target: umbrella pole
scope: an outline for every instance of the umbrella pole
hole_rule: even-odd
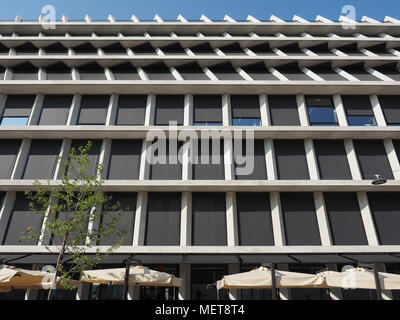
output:
[[[375,285],[376,283],[377,300],[382,300],[382,291],[380,282],[379,275],[377,268],[377,263],[375,263],[373,269],[374,273]]]
[[[220,300],[219,291],[218,287],[216,291],[217,295],[217,300]]]
[[[271,266],[271,284],[272,296],[272,300],[278,300],[277,296],[276,281],[275,267],[275,263],[272,263]]]
[[[122,300],[127,300],[127,296],[129,287],[129,275],[131,260],[131,255],[126,261],[125,279],[124,280],[123,298]]]

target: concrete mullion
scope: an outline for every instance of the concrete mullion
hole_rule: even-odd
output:
[[[267,95],[263,94],[262,94],[260,95],[259,96],[260,109],[261,121],[261,125],[264,126],[269,126],[271,125],[271,121],[269,111],[269,105]]]
[[[73,97],[71,106],[67,122],[68,127],[69,126],[75,125],[77,124],[78,116],[79,116],[81,100],[82,96],[79,94],[75,94]]]
[[[193,121],[193,95],[191,94],[186,94],[184,97],[184,126],[188,126],[192,125]]]
[[[352,139],[345,139],[344,141],[344,145],[348,162],[352,176],[353,181],[354,180],[362,180],[362,177],[360,168],[358,162],[357,157]]]
[[[281,246],[285,245],[285,233],[284,229],[283,216],[281,208],[280,197],[279,192],[270,192],[270,196],[271,214],[273,229],[274,242],[275,246]]]
[[[21,146],[17,155],[14,168],[11,177],[12,180],[17,179],[22,179],[29,153],[30,149],[31,141],[30,139],[24,138],[22,141]]]
[[[44,95],[42,94],[37,94],[34,101],[34,105],[33,103],[31,114],[28,121],[28,125],[37,125],[38,123],[42,108],[44,99]]]
[[[145,126],[149,126],[154,125],[155,111],[155,95],[153,94],[149,94],[147,97],[146,107],[145,118]]]
[[[296,95],[296,99],[298,108],[299,117],[301,126],[309,126],[309,124],[307,108],[304,95]]]
[[[189,151],[190,153],[190,148],[192,144],[192,141],[190,140],[187,141],[183,143],[182,164],[182,180],[192,180],[192,164],[189,158],[190,156]]]
[[[147,204],[148,195],[147,192],[142,191],[137,193],[137,202],[135,216],[135,220],[133,238],[133,246],[140,246],[144,245],[145,237],[146,222]]]
[[[337,117],[339,126],[348,126],[347,118],[346,115],[341,97],[339,94],[335,94],[334,96],[333,94],[333,100],[335,108],[335,112]]]
[[[109,106],[108,108],[106,122],[106,126],[115,125],[117,115],[118,107],[118,103],[119,97],[117,94],[113,93],[110,98]]]
[[[56,166],[54,174],[53,179],[58,180],[56,179],[61,179],[62,175],[62,171],[64,168],[65,164],[69,157],[70,149],[71,149],[72,141],[71,139],[63,139],[59,155],[59,159]]]
[[[191,192],[183,192],[182,195],[181,219],[180,234],[180,246],[190,246],[191,244],[191,240],[192,218],[192,196]]]
[[[228,126],[232,123],[231,118],[232,113],[231,112],[231,104],[230,97],[228,94],[224,94],[222,97],[222,122],[223,126]]]
[[[332,245],[332,241],[330,232],[328,216],[327,215],[325,203],[324,199],[323,194],[322,192],[315,192],[314,195],[315,206],[316,212],[317,221],[318,223],[322,246],[328,246]]]
[[[380,104],[377,95],[369,95],[370,99],[374,116],[378,126],[387,126],[386,121]]]
[[[14,191],[7,191],[2,204],[0,214],[0,243],[3,243],[6,233],[8,224],[14,205],[16,197],[16,192]]]
[[[236,194],[233,192],[227,192],[226,195],[226,213],[227,241],[227,245],[230,246],[239,246],[238,223],[236,203]]]
[[[357,196],[360,209],[361,215],[365,230],[369,246],[378,246],[379,244],[378,237],[375,228],[373,216],[369,206],[367,194],[367,193],[363,191],[361,192],[357,192]]]
[[[275,156],[274,151],[273,140],[271,139],[265,139],[264,141],[265,155],[266,166],[267,172],[267,176],[268,180],[277,180],[277,173],[275,161]]]
[[[232,138],[224,138],[224,145],[223,143],[224,151],[224,156],[223,158],[224,164],[225,180],[235,180],[235,172],[233,154],[233,142]]]
[[[390,165],[392,171],[394,176],[395,180],[400,180],[400,166],[398,157],[392,141],[391,139],[385,139],[384,141],[384,145],[387,155]]]
[[[2,115],[4,111],[7,99],[7,95],[6,95],[2,93],[0,93],[0,115]]]
[[[311,139],[305,139],[304,142],[306,157],[309,172],[310,176],[310,180],[319,180],[319,176],[318,167],[316,156],[314,149],[313,140]]]
[[[142,145],[142,149],[140,162],[139,175],[139,180],[147,180],[149,179],[150,169],[150,164],[147,160],[146,153],[147,155],[147,150],[151,143],[150,141],[146,141],[146,139],[143,139]]]
[[[100,154],[99,159],[99,165],[103,165],[102,172],[98,171],[97,174],[99,178],[103,178],[104,179],[106,178],[109,166],[111,150],[111,144],[112,140],[108,138],[107,138],[102,141],[102,142]]]

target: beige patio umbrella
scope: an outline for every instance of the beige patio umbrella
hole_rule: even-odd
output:
[[[131,266],[129,269],[129,285],[149,286],[180,287],[182,284],[182,279],[176,277],[170,274],[153,270],[143,266]],[[81,281],[94,283],[107,284],[111,283],[114,284],[124,284],[126,269],[124,268],[113,268],[115,269],[110,269],[88,270],[84,271],[81,277]]]
[[[272,288],[272,275],[269,268],[261,266],[259,268],[246,272],[229,275],[224,276],[221,280],[217,281],[217,289],[267,289]],[[318,288],[323,286],[323,277],[313,274],[298,273],[279,270],[275,270],[276,288]]]
[[[4,265],[0,265],[0,290],[6,291],[10,291],[12,287],[12,289],[49,289],[52,284],[52,279],[51,274],[44,271],[34,270],[28,270],[24,269],[16,268],[12,266]],[[56,289],[63,289],[62,283],[63,279],[60,277],[57,278]],[[69,284],[76,286],[79,282],[74,280],[70,280]]]
[[[354,268],[348,269],[342,272],[328,271],[322,272],[317,275],[323,278],[324,287],[333,288],[365,289],[377,289],[375,276],[373,271],[363,268],[358,267]],[[378,272],[379,281],[380,283],[381,289],[392,290],[400,290],[400,275],[396,274],[386,273],[382,272]]]

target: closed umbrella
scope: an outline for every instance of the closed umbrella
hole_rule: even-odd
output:
[[[259,268],[246,272],[231,275],[227,275],[217,282],[217,289],[265,289],[272,288],[272,274],[269,268],[261,266]],[[287,271],[275,270],[276,288],[318,288],[323,286],[323,278],[314,274],[296,273]]]
[[[176,277],[170,274],[153,270],[143,266],[131,266],[129,269],[129,277],[128,281],[130,285],[149,286],[181,287],[182,283],[182,279]],[[110,269],[88,270],[84,271],[81,277],[81,281],[94,283],[107,284],[111,283],[116,284],[124,284],[125,276],[126,272],[125,268],[113,268],[115,269]]]

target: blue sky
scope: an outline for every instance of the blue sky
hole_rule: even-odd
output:
[[[356,10],[356,18],[360,19],[364,15],[380,20],[389,15],[400,19],[400,0],[273,0],[154,0],[2,0],[5,4],[0,12],[0,19],[5,20],[14,19],[17,14],[26,19],[37,19],[44,5],[53,5],[56,9],[57,20],[64,14],[73,19],[83,19],[87,13],[95,19],[105,19],[110,12],[117,19],[129,19],[133,13],[140,19],[152,19],[157,12],[163,19],[176,19],[177,15],[181,14],[188,19],[198,19],[202,13],[212,19],[222,19],[226,13],[236,19],[245,19],[249,13],[258,19],[268,19],[272,13],[284,19],[290,19],[296,14],[307,19],[313,19],[319,14],[331,19],[338,19],[343,6],[348,5],[354,6]]]

